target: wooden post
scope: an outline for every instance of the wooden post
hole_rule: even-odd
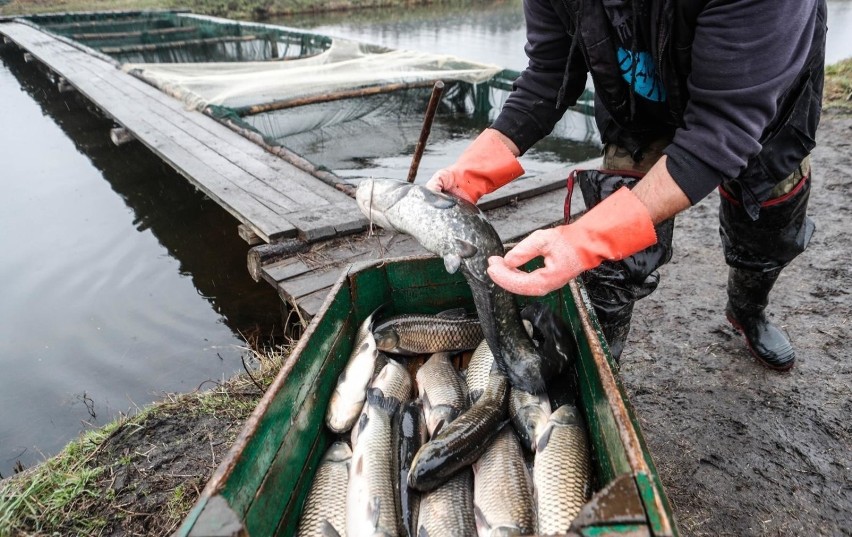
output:
[[[111,129],[109,135],[111,140],[116,146],[120,146],[129,142],[133,141],[135,138],[130,131],[123,127],[116,127]]]
[[[277,35],[273,34],[269,34],[269,41],[271,49],[270,56],[271,54],[271,59],[278,59],[279,53]]]
[[[409,172],[407,179],[408,183],[414,183],[419,166],[431,129],[434,117],[444,89],[444,83],[440,80],[435,82],[433,89],[424,119],[419,140],[416,146]]]
[[[68,83],[66,79],[62,77],[57,77],[57,88],[60,93],[67,93],[75,91],[75,89],[72,85]]]
[[[238,235],[251,246],[262,244],[264,241],[248,226],[244,224],[240,224],[238,227]]]
[[[286,239],[279,242],[260,245],[250,249],[247,258],[247,265],[249,273],[254,281],[259,282],[262,277],[261,273],[263,266],[279,261],[305,251],[308,249],[308,243],[297,239]]]

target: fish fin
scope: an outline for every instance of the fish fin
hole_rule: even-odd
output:
[[[475,403],[479,398],[483,395],[484,391],[483,389],[474,389],[469,392],[469,399],[471,404]]]
[[[417,537],[429,537],[429,534],[425,527],[426,526],[420,526],[420,527],[417,533]]]
[[[436,314],[436,318],[447,319],[462,319],[467,317],[467,313],[464,308],[458,307],[460,308],[454,308],[443,311]]]
[[[398,409],[400,405],[400,401],[393,397],[385,397],[381,389],[377,388],[369,388],[367,391],[367,398],[368,404],[375,406],[384,410],[393,415]]]
[[[365,429],[369,421],[369,416],[368,418],[367,413],[362,411],[359,417],[357,426],[359,435]]]
[[[445,194],[441,194],[425,188],[421,189],[423,195],[423,199],[432,206],[439,209],[447,209],[457,205],[457,199]]]
[[[491,527],[481,509],[476,505],[474,505],[473,512],[478,535],[490,534]]]
[[[446,271],[451,274],[455,274],[458,270],[461,264],[461,257],[457,255],[453,254],[449,254],[445,256],[444,255],[443,259]]]
[[[541,434],[536,440],[536,453],[541,453],[546,447],[549,441],[553,429],[553,425],[547,425]]]
[[[374,496],[371,502],[369,503],[367,515],[374,529],[378,528],[379,524],[379,520],[381,507],[381,500],[378,496]]]
[[[459,252],[459,256],[462,258],[469,258],[474,256],[478,253],[478,249],[475,245],[468,241],[459,238],[455,238],[455,243],[458,248]]]
[[[437,436],[446,424],[446,420],[442,419],[441,419],[436,425],[434,429],[431,434],[431,437],[434,438]]]
[[[320,534],[324,537],[340,537],[339,533],[328,520],[323,520],[320,529]]]

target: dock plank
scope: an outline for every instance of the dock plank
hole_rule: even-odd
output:
[[[100,108],[109,117],[129,130],[144,144],[266,241],[297,235],[309,241],[364,229],[366,222],[361,216],[353,200],[343,193],[270,153],[213,119],[195,111],[186,110],[181,103],[141,80],[118,69],[114,65],[28,25],[11,22],[0,25],[0,32],[29,52]],[[144,133],[155,136],[156,141],[146,140]]]

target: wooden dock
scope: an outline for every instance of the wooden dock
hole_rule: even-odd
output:
[[[127,134],[138,140],[241,222],[240,233],[249,243],[267,242],[248,251],[248,269],[253,278],[274,285],[281,298],[306,317],[311,317],[320,309],[329,289],[351,262],[424,253],[422,247],[409,237],[371,229],[351,196],[271,153],[216,120],[196,111],[186,110],[180,102],[122,70],[114,60],[66,38],[45,32],[28,22],[0,18],[0,34],[44,65],[59,81],[60,86],[78,91],[123,129],[119,137]],[[505,243],[513,242],[535,230],[562,221],[567,169],[515,182],[482,199],[479,204]],[[572,166],[590,168],[599,166],[598,159]],[[582,211],[583,205],[577,194],[572,212]]]
[[[289,238],[317,240],[364,229],[367,223],[349,196],[272,154],[215,120],[199,112],[186,110],[178,101],[131,75],[120,70],[116,64],[76,46],[66,40],[20,22],[1,22],[0,33],[24,50],[75,89],[162,159],[266,242]]]

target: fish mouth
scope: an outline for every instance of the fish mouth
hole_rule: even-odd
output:
[[[390,220],[384,214],[403,198],[409,191],[411,184],[399,181],[365,179],[359,185],[356,191],[356,201],[360,210],[371,222],[387,229],[396,229]]]

